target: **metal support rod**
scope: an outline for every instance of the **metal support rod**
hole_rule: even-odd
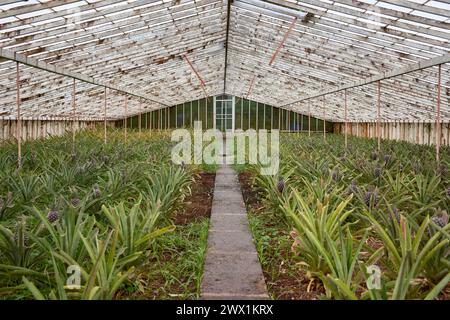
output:
[[[19,62],[16,62],[16,92],[17,114],[17,129],[16,127],[17,135],[18,150],[17,165],[19,169],[20,169],[22,165],[22,151],[21,147],[22,135],[22,124],[21,119],[20,98],[20,77]]]
[[[381,149],[381,105],[381,83],[379,80],[377,83],[377,132],[378,148],[379,153]]]
[[[345,149],[347,149],[348,145],[348,130],[347,113],[347,90],[344,90],[344,110],[345,116],[344,114],[345,124]]]
[[[297,21],[297,17],[295,17],[291,23],[288,29],[279,45],[272,56],[269,62],[269,66],[271,66],[274,61],[279,53],[284,44],[288,37],[290,33],[294,27]]]
[[[206,89],[206,85],[204,81],[197,70],[194,67],[191,62],[188,58],[186,54],[184,54],[182,55],[185,60],[188,64],[199,80],[200,82],[200,84],[205,95],[205,98],[208,98],[208,95]]]
[[[107,93],[107,89],[108,88],[104,87],[104,142],[106,145],[107,141],[107,129],[106,112],[106,105]]]
[[[73,110],[72,123],[72,154],[76,153],[75,152],[75,135],[76,130],[75,126],[76,116],[76,101],[75,97],[76,91],[76,81],[77,80],[73,79],[72,98],[72,106]]]
[[[438,166],[440,162],[440,154],[441,134],[441,122],[440,124],[441,118],[440,110],[441,104],[441,74],[441,65],[439,65],[438,68],[438,81],[437,100],[436,121],[436,130],[435,128],[436,134],[435,132],[436,138],[436,159]]]
[[[256,76],[255,74],[252,78],[247,94],[246,94],[245,98],[248,99],[248,96],[251,94],[255,78],[256,78]]]

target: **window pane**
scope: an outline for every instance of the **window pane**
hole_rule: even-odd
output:
[[[226,104],[226,108],[225,112],[228,114],[232,114],[232,101],[227,101]]]
[[[273,111],[272,128],[275,129],[279,129],[279,108],[274,107],[273,110]]]
[[[199,115],[200,121],[202,121],[202,129],[205,130],[206,128],[206,99],[201,99],[199,102],[199,110],[200,108]]]
[[[271,121],[272,111],[272,107],[268,105],[265,105],[265,129],[270,130],[272,128]]]
[[[207,122],[207,128],[209,129],[213,128],[214,122],[213,123],[214,119],[213,120],[214,112],[213,99],[214,98],[210,97],[206,100],[207,106],[207,115],[208,113]]]
[[[250,120],[250,128],[255,129],[256,129],[256,111],[256,102],[252,101],[250,101],[250,116],[249,114]]]
[[[242,99],[241,99],[237,97],[235,100],[235,129],[242,129],[241,126],[241,122],[242,116],[241,109]]]
[[[230,116],[226,121],[226,128],[227,130],[231,130],[232,128],[232,119]]]
[[[169,124],[170,128],[175,128],[176,114],[176,112],[175,107],[171,107],[169,113],[170,118],[170,122]]]
[[[194,100],[196,101],[192,101],[192,126],[196,125],[195,124],[195,121],[198,121],[199,114],[198,113],[198,100]]]
[[[191,124],[191,103],[189,102],[185,103],[184,104],[184,126],[188,128]]]
[[[257,124],[258,129],[264,129],[265,125],[264,112],[265,105],[261,103],[258,103],[258,126]]]
[[[289,112],[290,116],[290,129],[291,131],[295,131],[296,123],[296,114],[293,112],[291,111]]]
[[[248,130],[249,126],[249,102],[247,99],[243,99],[243,130]]]

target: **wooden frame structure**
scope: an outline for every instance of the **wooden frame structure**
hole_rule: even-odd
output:
[[[450,6],[449,0],[385,0],[381,1],[335,0],[331,2],[323,0],[138,0],[130,2],[125,0],[33,0],[29,1],[10,0],[0,5],[0,116],[4,119],[71,119],[74,104],[77,120],[104,120],[104,89],[109,89],[106,99],[109,120],[123,119],[126,115],[121,100],[124,93],[131,98],[127,116],[145,112],[139,106],[141,100],[146,111],[159,109],[204,97],[207,91],[209,96],[228,94],[295,111],[334,122],[412,121],[431,122],[448,122],[450,118]],[[383,83],[382,120],[377,115],[376,98],[378,94],[374,82]],[[343,118],[344,101],[338,93],[345,90],[352,98],[352,106]],[[14,89],[17,62],[21,62],[20,75],[20,102]],[[67,98],[73,79],[78,80],[73,100]],[[440,81],[439,104],[437,95],[438,77]],[[323,104],[321,97],[326,97],[327,104]]]

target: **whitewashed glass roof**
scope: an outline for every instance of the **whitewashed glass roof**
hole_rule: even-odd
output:
[[[347,93],[348,121],[374,121],[376,117],[376,80],[381,78],[381,116],[384,121],[433,121],[437,102],[438,64],[442,64],[442,87],[441,104],[442,120],[448,122],[450,117],[450,0],[444,0],[287,0],[74,0],[5,0],[0,2],[0,92],[0,117],[14,118],[16,114],[16,61],[20,61],[21,106],[24,118],[72,117],[72,79],[76,78],[76,102],[79,118],[102,119],[106,86],[107,118],[118,119],[125,116],[124,99],[128,98],[128,114],[133,114],[223,93],[234,95],[289,109],[334,121],[344,121],[344,88]]]

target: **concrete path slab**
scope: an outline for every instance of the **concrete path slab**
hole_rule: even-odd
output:
[[[213,200],[207,249],[201,291],[201,299],[228,300],[243,300],[268,299],[267,289],[255,246],[249,228],[245,205],[236,172],[229,165],[222,165],[216,172],[215,188]]]

